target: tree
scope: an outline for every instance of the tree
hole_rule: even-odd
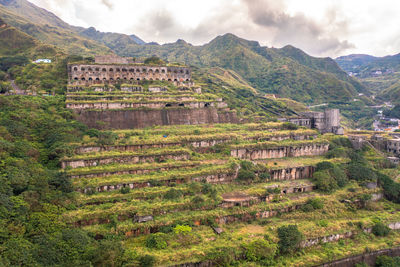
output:
[[[166,234],[162,233],[155,233],[157,234],[152,234],[147,237],[146,242],[146,247],[150,248],[161,249],[165,249],[167,246],[166,238]]]
[[[302,233],[299,231],[296,225],[288,225],[286,226],[282,226],[278,228],[278,235],[279,239],[278,243],[279,251],[283,254],[285,254],[293,252],[299,247],[301,241],[302,241],[303,237]]]
[[[337,181],[334,178],[327,169],[323,171],[318,171],[313,174],[313,178],[315,181],[316,188],[324,192],[331,192],[337,189],[338,187]]]

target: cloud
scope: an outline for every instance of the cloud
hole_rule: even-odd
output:
[[[273,41],[274,45],[281,46],[289,44],[300,47],[310,53],[319,55],[330,54],[337,54],[355,46],[346,40],[342,41],[335,36],[339,32],[345,32],[348,24],[343,21],[338,22],[336,16],[336,10],[332,9],[328,10],[325,23],[322,21],[317,22],[307,17],[301,13],[289,14],[283,1],[261,0],[241,0],[247,8],[250,20],[260,27],[268,31],[274,31]]]
[[[107,8],[111,10],[112,8],[113,10],[113,4],[108,0],[101,0],[101,3],[107,7]]]

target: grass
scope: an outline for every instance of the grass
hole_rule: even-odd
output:
[[[81,154],[75,155],[71,157],[66,157],[61,160],[64,161],[68,161],[89,160],[95,159],[116,158],[122,157],[141,156],[152,156],[167,155],[172,155],[189,154],[190,150],[185,148],[173,147],[168,148],[154,148],[145,150],[133,151],[110,151]]]

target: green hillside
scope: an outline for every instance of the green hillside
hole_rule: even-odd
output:
[[[0,17],[8,24],[44,43],[57,46],[69,54],[92,55],[103,53],[111,53],[111,50],[105,46],[94,41],[81,36],[67,28],[63,28],[58,26],[54,26],[47,24],[42,24],[36,23],[36,20],[31,20],[29,16],[25,17],[26,12],[20,13],[15,13],[9,10],[7,7],[0,5]]]

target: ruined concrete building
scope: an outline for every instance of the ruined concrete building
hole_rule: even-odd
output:
[[[190,68],[182,66],[156,65],[147,65],[135,63],[132,59],[110,55],[112,56],[95,56],[95,63],[89,64],[68,64],[68,77],[69,85],[84,86],[88,86],[94,84],[108,84],[135,83],[143,80],[154,81],[191,82],[191,72]]]
[[[310,128],[317,129],[323,133],[332,133],[340,135],[343,135],[343,129],[340,125],[340,113],[339,109],[327,109],[323,112],[301,112],[298,117],[290,118],[283,118],[279,121],[285,121],[293,123],[300,126],[304,126]]]

